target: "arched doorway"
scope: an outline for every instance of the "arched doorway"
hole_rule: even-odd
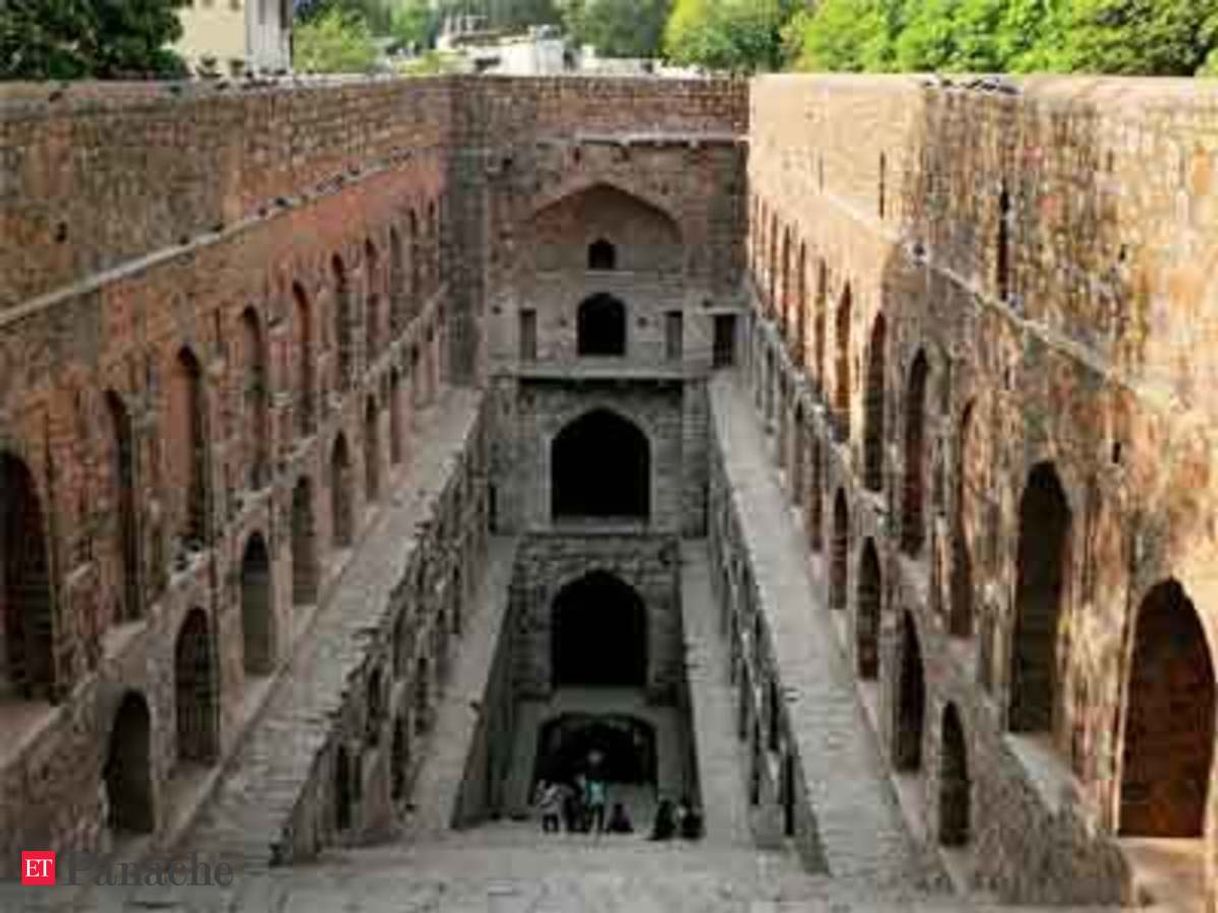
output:
[[[907,611],[903,618],[897,712],[896,736],[894,749],[894,766],[901,771],[917,770],[921,766],[923,729],[925,710],[925,688],[923,667],[916,625],[911,614]]]
[[[105,397],[111,424],[111,469],[114,488],[119,545],[119,562],[122,584],[120,589],[122,602],[118,612],[120,620],[136,619],[142,615],[138,531],[135,499],[136,489],[136,453],[133,428],[129,413],[121,397],[114,391],[108,391]]]
[[[244,664],[245,674],[255,676],[267,675],[274,665],[274,611],[271,586],[272,581],[269,553],[262,535],[256,531],[249,538],[241,564],[240,579]]]
[[[656,732],[651,724],[628,715],[572,713],[559,716],[546,722],[539,730],[533,781],[571,782],[577,774],[596,774],[609,783],[655,785],[657,781]]]
[[[968,842],[970,833],[971,786],[964,733],[956,706],[950,703],[944,709],[942,721],[939,787],[939,842],[945,846],[962,846]]]
[[[354,329],[354,304],[346,269],[341,257],[335,253],[331,261],[331,269],[334,292],[334,311],[335,343],[337,351],[337,380],[339,389],[346,389],[351,385],[354,374],[354,343],[352,337]]]
[[[1137,614],[1126,710],[1120,798],[1119,833],[1130,836],[1194,838],[1204,836],[1209,781],[1213,761],[1215,697],[1214,670],[1205,634],[1194,606],[1177,580],[1167,580],[1153,587],[1144,598]]]
[[[341,745],[337,748],[334,769],[334,781],[335,825],[337,830],[342,831],[350,829],[353,815],[352,773],[350,760],[346,747]]]
[[[0,614],[3,620],[3,651],[0,683],[8,683],[24,697],[51,697],[55,681],[53,651],[53,620],[49,568],[42,510],[35,480],[25,463],[12,454],[0,453],[0,574]]]
[[[837,440],[842,441],[849,439],[851,422],[850,407],[850,374],[852,302],[850,284],[844,287],[839,303],[836,320],[836,348],[834,406],[834,427]]]
[[[856,651],[858,675],[864,679],[875,679],[878,673],[879,657],[879,635],[882,592],[881,571],[877,551],[873,540],[869,536],[865,541],[861,552],[857,585]]]
[[[603,237],[594,241],[588,246],[587,259],[587,266],[589,270],[603,270],[607,271],[616,269],[616,250],[613,244]]]
[[[408,770],[410,763],[410,738],[409,729],[405,713],[399,713],[395,719],[391,749],[391,798],[398,800],[405,796],[407,789]]]
[[[849,513],[844,489],[838,488],[834,501],[832,547],[830,577],[829,606],[833,609],[845,609],[847,604],[849,537]]]
[[[169,425],[173,430],[171,447],[173,456],[174,481],[186,495],[182,510],[180,532],[182,540],[191,548],[201,548],[207,534],[207,499],[206,468],[207,464],[206,415],[202,367],[193,353],[186,347],[178,353],[171,385]]]
[[[568,584],[558,593],[552,605],[551,648],[552,685],[643,687],[646,683],[648,647],[646,610],[642,600],[634,589],[612,574],[602,571],[594,571]]]
[[[868,368],[865,404],[864,451],[864,486],[871,491],[881,491],[883,483],[883,455],[885,439],[884,419],[885,405],[885,367],[886,323],[883,313],[876,315],[872,330],[868,355]]]
[[[973,491],[968,478],[972,465],[973,403],[968,403],[962,414],[958,436],[949,587],[950,597],[949,631],[953,636],[970,637],[973,630],[973,607],[972,556],[969,538],[970,501]]]
[[[294,283],[293,287],[296,353],[294,353],[297,367],[296,378],[296,429],[299,434],[304,435],[311,433],[314,426],[314,394],[313,363],[315,358],[311,306],[307,295],[300,283]]]
[[[1064,594],[1070,543],[1071,513],[1066,496],[1053,465],[1047,462],[1033,468],[1021,499],[1015,607],[1016,616],[1011,661],[1009,728],[1015,732],[1049,732],[1052,728],[1057,687],[1057,646],[1059,622]]]
[[[626,354],[626,309],[623,303],[611,295],[601,293],[584,300],[579,306],[577,313],[577,353],[581,356],[620,356]]]
[[[375,400],[369,396],[366,402],[364,421],[364,449],[365,497],[370,504],[376,502],[380,495],[380,453],[378,411]]]
[[[150,833],[155,829],[150,753],[150,716],[146,701],[140,692],[130,691],[122,699],[111,728],[106,759],[103,769],[103,778],[109,809],[109,826],[117,832]]]
[[[555,437],[551,448],[552,514],[555,519],[594,518],[646,519],[649,515],[650,497],[650,449],[646,435],[633,423],[611,411],[599,409],[587,413],[571,422]]]
[[[354,534],[354,512],[350,458],[345,436],[340,433],[336,438],[333,446],[330,469],[331,493],[331,518],[333,543],[339,548],[349,547],[353,544]]]
[[[820,552],[823,547],[823,478],[824,474],[821,442],[814,431],[810,436],[810,451],[809,458],[811,479],[807,495],[807,519],[810,549],[814,552]]]
[[[242,360],[245,372],[243,406],[246,442],[251,449],[248,466],[250,487],[258,489],[269,480],[269,396],[266,351],[260,318],[254,307],[246,307],[241,316]]]
[[[291,521],[292,587],[293,605],[306,605],[317,601],[318,576],[315,526],[313,516],[313,502],[311,481],[307,476],[301,476],[293,491]]]
[[[183,761],[210,762],[215,759],[218,749],[217,693],[209,623],[203,609],[195,608],[188,613],[177,638],[175,653],[176,726],[178,758]]]
[[[912,364],[906,396],[905,421],[904,475],[901,546],[903,551],[914,556],[920,553],[925,539],[924,494],[926,469],[925,424],[927,382],[929,370],[925,352],[918,351]]]

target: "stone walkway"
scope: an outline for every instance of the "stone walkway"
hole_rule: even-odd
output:
[[[696,760],[708,841],[748,847],[752,842],[745,775],[747,756],[742,744],[735,736],[735,691],[729,680],[729,660],[726,640],[719,631],[710,578],[709,554],[703,541],[682,543],[681,604],[693,732],[695,738]]]
[[[870,880],[881,886],[927,877],[927,864],[914,850],[879,755],[879,749],[859,701],[847,662],[838,650],[827,607],[827,594],[815,585],[806,560],[807,548],[803,534],[791,518],[787,498],[765,449],[765,438],[746,393],[732,375],[720,375],[711,382],[711,422],[723,449],[725,466],[760,596],[760,608],[769,627],[781,685],[787,695],[787,708],[820,840],[830,873],[835,877]]]
[[[290,667],[283,673],[263,713],[246,734],[212,799],[204,808],[194,828],[176,850],[180,854],[196,851],[213,859],[229,859],[248,868],[267,864],[316,761],[316,756],[330,738],[334,715],[344,706],[349,678],[366,659],[366,630],[379,627],[390,602],[390,593],[404,575],[420,522],[429,518],[444,482],[465,449],[477,415],[479,396],[470,390],[450,389],[433,409],[428,410],[417,437],[426,444],[414,451],[408,483],[398,490],[364,537],[301,643]]]

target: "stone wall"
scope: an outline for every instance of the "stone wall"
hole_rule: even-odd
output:
[[[753,374],[759,407],[773,420],[778,457],[830,573],[831,602],[845,604],[859,649],[872,650],[874,592],[882,603],[879,668],[884,697],[883,725],[895,766],[914,769],[927,841],[944,839],[938,797],[945,767],[942,728],[950,714],[961,723],[972,796],[966,879],[1019,900],[1113,900],[1128,888],[1112,838],[1122,827],[1122,770],[1131,756],[1143,766],[1153,746],[1133,744],[1124,722],[1141,608],[1160,582],[1179,582],[1206,631],[1213,627],[1215,537],[1206,506],[1213,500],[1211,358],[1202,357],[1215,291],[1203,267],[1213,253],[1212,146],[1205,131],[1215,94],[1194,82],[1027,79],[1008,92],[933,85],[911,78],[773,78],[755,81],[751,98],[751,270],[757,301]],[[912,731],[910,682],[924,679],[925,707]],[[1205,834],[1213,846],[1212,788]]]

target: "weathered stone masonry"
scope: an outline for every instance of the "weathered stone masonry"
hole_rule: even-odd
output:
[[[843,646],[854,660],[864,697],[877,679],[876,717],[914,830],[966,862],[952,867],[967,883],[1019,900],[1117,900],[1131,890],[1119,836],[1204,838],[1209,869],[1214,841],[1212,637],[1215,553],[1212,517],[1212,360],[1206,348],[1215,292],[1205,268],[1214,239],[1209,89],[1168,81],[1029,80],[1014,95],[922,86],[914,79],[774,78],[754,82],[751,104],[749,261],[757,305],[751,374],[758,404],[774,433],[775,453],[808,536],[811,571],[826,583],[828,609],[845,615]]]

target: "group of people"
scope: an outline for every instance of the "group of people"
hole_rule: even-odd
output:
[[[606,818],[607,790],[605,781],[597,777],[578,774],[571,783],[539,781],[535,794],[535,802],[541,817],[543,832],[595,833],[629,834],[635,831],[623,802],[615,802]],[[687,839],[699,839],[703,832],[703,816],[688,799],[684,797],[676,805],[669,799],[662,799],[659,803],[649,840],[668,840],[678,836]]]

